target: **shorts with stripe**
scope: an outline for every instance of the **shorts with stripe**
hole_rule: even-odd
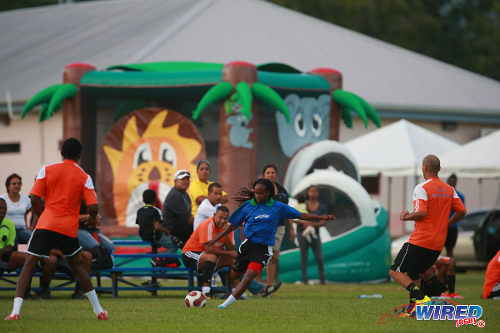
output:
[[[39,257],[44,257],[48,259],[51,249],[58,249],[67,257],[71,257],[78,253],[82,249],[80,245],[77,237],[70,237],[57,232],[43,229],[36,229],[32,234],[27,247],[26,253]]]
[[[418,279],[419,275],[423,273],[433,265],[440,254],[440,251],[425,248],[406,242],[402,247],[395,259],[391,267],[391,270],[407,273],[413,280]]]
[[[184,264],[184,266],[191,268],[196,272],[198,272],[198,265],[199,259],[201,255],[204,252],[191,251],[182,254],[182,260]]]
[[[238,252],[238,255],[234,262],[233,266],[233,270],[239,272],[246,270],[250,262],[255,262],[261,264],[263,268],[268,264],[271,259],[273,255],[273,247],[268,245],[252,243],[247,239],[240,244]]]

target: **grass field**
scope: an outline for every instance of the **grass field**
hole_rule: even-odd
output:
[[[480,299],[484,272],[470,272],[457,275],[457,290],[466,298],[457,302],[461,304],[475,304],[483,306],[483,316],[486,326],[481,329],[475,326],[465,326],[456,328],[454,321],[421,321],[393,317],[394,309],[407,302],[407,293],[395,283],[371,284],[329,284],[324,286],[314,285],[309,286],[286,284],[268,300],[256,295],[250,301],[239,301],[223,311],[216,308],[222,301],[218,299],[209,300],[205,309],[186,308],[183,301],[185,292],[160,292],[157,297],[151,297],[147,292],[121,292],[120,297],[114,300],[110,295],[101,296],[101,303],[109,312],[111,320],[102,322],[95,319],[88,300],[71,300],[68,293],[61,292],[53,293],[53,300],[28,300],[24,302],[20,322],[7,322],[2,320],[0,324],[1,332],[142,332],[347,332],[370,332],[374,331],[395,332],[450,332],[458,330],[481,330],[485,332],[500,332],[500,301]],[[0,297],[0,315],[4,316],[11,311],[14,292],[1,292]],[[383,299],[358,299],[359,294],[383,294]],[[379,324],[382,314],[389,314],[385,324]]]

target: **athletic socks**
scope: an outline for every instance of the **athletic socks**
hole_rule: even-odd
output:
[[[455,288],[456,278],[455,274],[454,274],[447,276],[447,282],[448,290],[449,294],[455,293]]]
[[[413,300],[420,300],[424,298],[425,296],[425,295],[418,287],[414,282],[411,282],[406,288],[410,293],[410,299]]]
[[[95,291],[95,289],[94,289],[84,294],[87,296],[93,307],[93,310],[96,315],[99,315],[103,310],[99,303],[97,295]]]
[[[223,307],[221,308],[225,308],[227,307],[233,303],[237,300],[233,295],[230,295],[219,307],[219,308]]]
[[[211,289],[210,286],[202,286],[202,293],[206,295],[207,294],[209,294]]]
[[[201,270],[202,275],[201,278],[201,282],[204,283],[210,283],[211,278],[215,270],[216,266],[216,264],[215,263],[210,261],[206,261],[203,266]]]
[[[20,313],[21,308],[23,303],[23,298],[19,297],[15,297],[14,300],[13,308],[12,312],[10,316],[19,315]]]

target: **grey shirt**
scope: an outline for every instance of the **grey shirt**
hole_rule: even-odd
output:
[[[163,216],[163,221],[162,225],[171,231],[172,231],[178,226],[182,224],[187,224],[192,214],[191,205],[191,201],[189,196],[186,191],[182,191],[174,187],[169,192],[163,204],[162,214]]]

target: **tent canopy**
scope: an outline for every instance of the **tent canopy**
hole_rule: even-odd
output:
[[[390,125],[386,126],[347,142],[346,145],[356,159],[361,176],[374,175],[381,173],[387,176],[417,176],[421,174],[421,162],[424,157],[429,154],[433,154],[438,156],[460,146],[456,143],[403,119]]]
[[[500,145],[500,129],[490,134],[470,142],[462,146],[452,150],[441,156],[441,173],[445,175],[453,173],[460,177],[469,178],[495,178],[500,177],[500,156],[498,148]]]

